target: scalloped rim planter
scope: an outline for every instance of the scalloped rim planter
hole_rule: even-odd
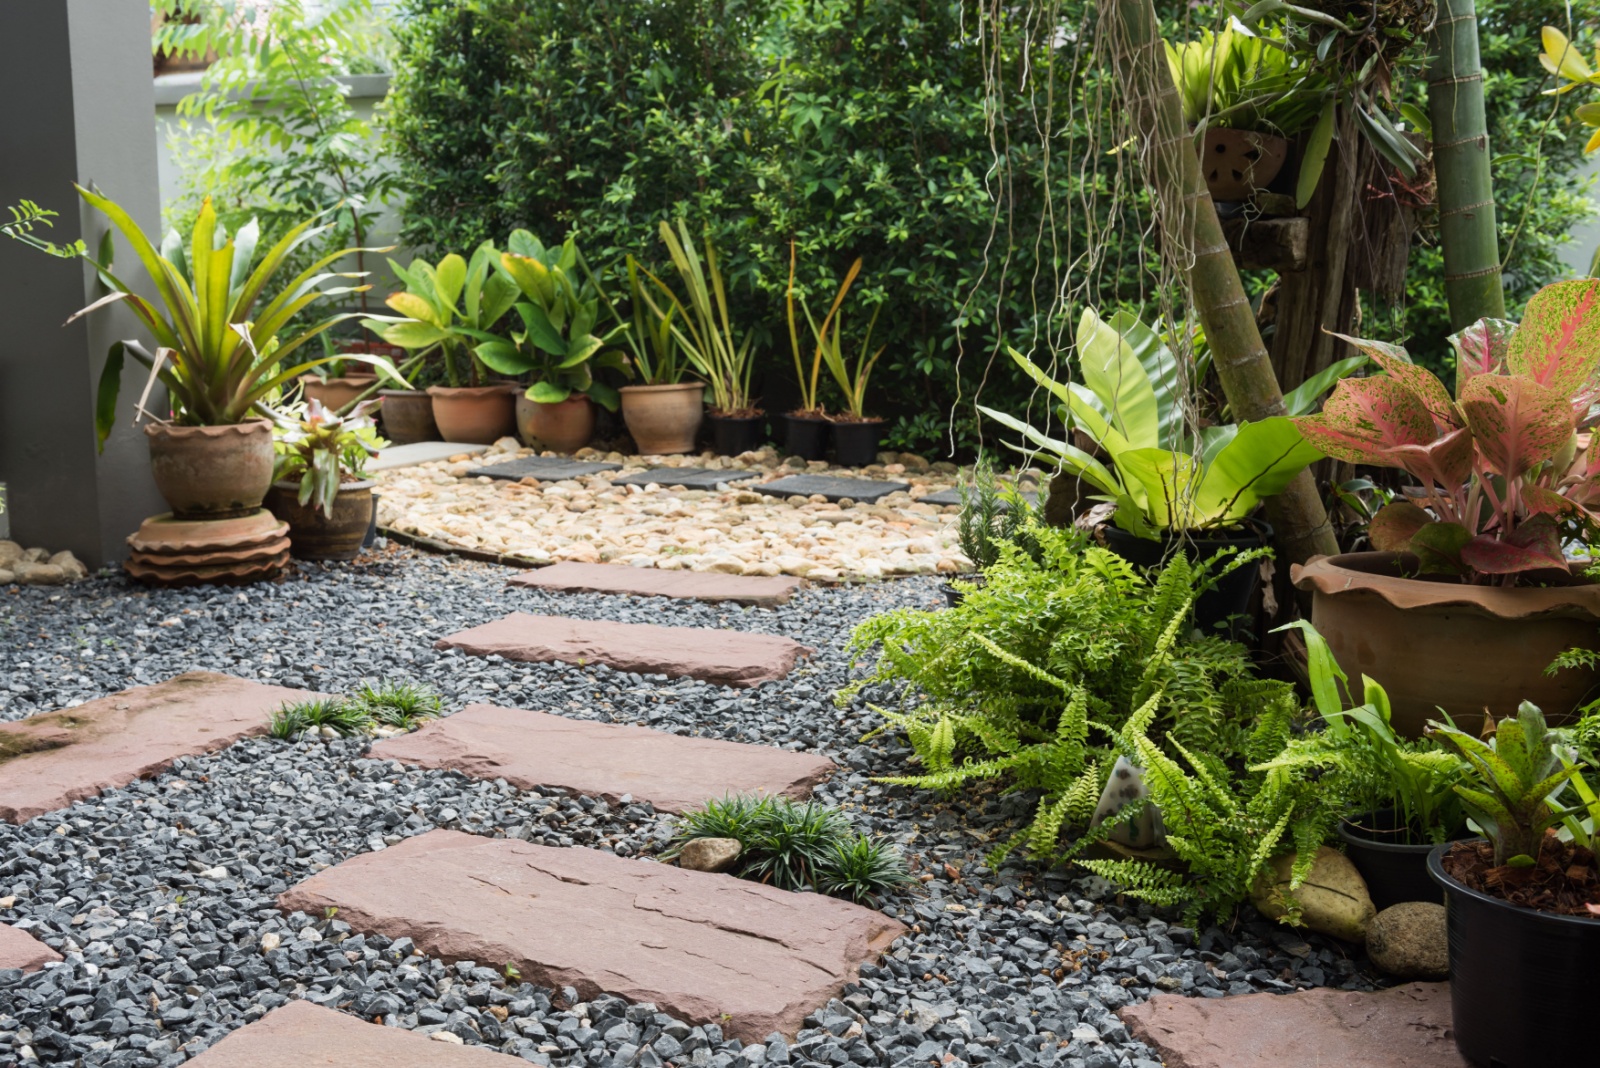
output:
[[[431,386],[426,390],[431,398],[434,421],[443,439],[449,442],[492,445],[501,438],[514,436],[516,430],[515,403],[512,389],[502,384],[468,387]]]
[[[1313,594],[1312,620],[1354,685],[1364,673],[1384,686],[1389,695],[1396,732],[1415,738],[1443,707],[1463,730],[1477,731],[1485,706],[1496,718],[1513,713],[1523,699],[1538,705],[1552,723],[1563,723],[1600,682],[1600,671],[1568,669],[1547,677],[1544,670],[1559,653],[1574,647],[1600,649],[1600,586],[1580,580],[1583,564],[1572,564],[1574,586],[1509,588],[1400,577],[1400,569],[1416,570],[1415,558],[1403,554],[1371,552],[1317,558],[1290,570],[1295,587]]]
[[[159,491],[179,520],[227,519],[248,516],[259,509],[271,484],[274,460],[272,424],[263,418],[236,424],[213,426],[144,425],[150,451],[151,470]]]

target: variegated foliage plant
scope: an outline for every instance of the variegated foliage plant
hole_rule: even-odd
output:
[[[1511,584],[1523,573],[1566,566],[1562,543],[1600,525],[1600,438],[1580,451],[1577,429],[1600,393],[1600,280],[1584,279],[1547,285],[1528,302],[1521,324],[1487,318],[1449,338],[1458,360],[1455,396],[1431,373],[1411,363],[1403,347],[1345,337],[1383,369],[1384,374],[1341,382],[1319,414],[1295,420],[1305,438],[1331,456],[1354,463],[1404,469],[1422,486],[1421,497],[1384,506],[1372,520],[1370,535],[1375,548],[1415,553],[1423,572],[1456,574],[1469,582]]]

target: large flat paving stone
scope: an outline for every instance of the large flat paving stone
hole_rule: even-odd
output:
[[[368,470],[386,470],[446,460],[453,456],[463,455],[474,456],[487,452],[491,447],[487,445],[429,441],[389,446],[382,449],[377,456],[366,464]]]
[[[1134,1036],[1157,1050],[1167,1068],[1393,1068],[1468,1068],[1454,1044],[1448,983],[1413,983],[1372,994],[1322,988],[1281,995],[1265,993],[1212,999],[1162,995],[1118,1012]]]
[[[520,573],[509,580],[509,585],[569,592],[592,592],[666,597],[769,607],[786,602],[801,585],[801,579],[789,576],[741,576],[714,572],[668,571],[656,568],[609,564],[563,562],[547,567]]]
[[[8,970],[19,970],[26,973],[36,971],[46,964],[63,960],[59,953],[24,930],[0,922],[0,972]]]
[[[191,672],[153,686],[130,689],[75,707],[0,725],[0,819],[19,823],[166,769],[178,758],[214,751],[266,730],[271,713],[284,703],[320,696],[307,691],[265,685],[210,672]]]
[[[265,1017],[228,1035],[223,1040],[188,1062],[193,1068],[415,1068],[510,1068],[528,1063],[522,1059],[483,1049],[436,1041],[415,1032],[364,1021],[341,1012],[302,1001],[293,1001],[268,1013]]]
[[[847,498],[862,503],[872,503],[892,493],[910,489],[909,484],[901,482],[818,475],[794,475],[750,487],[764,494],[779,497],[821,495],[828,501],[837,502]]]
[[[642,727],[580,721],[541,712],[474,703],[459,713],[430,722],[416,732],[388,739],[373,747],[372,756],[432,768],[455,770],[478,779],[504,779],[522,790],[551,786],[617,803],[625,795],[651,803],[658,810],[681,813],[727,794],[765,793],[803,799],[835,769],[831,761],[816,754],[792,752],[768,746],[680,736]]]
[[[565,617],[513,613],[501,619],[448,636],[436,643],[436,648],[458,648],[472,656],[498,655],[511,660],[537,662],[559,661],[571,664],[602,663],[621,671],[694,677],[725,685],[747,687],[783,678],[810,649],[788,638],[736,631],[580,620]]]
[[[542,482],[572,479],[609,471],[622,470],[622,465],[614,463],[575,461],[561,457],[548,457],[530,456],[491,466],[475,468],[468,472],[468,477],[484,476],[496,479],[517,481],[526,478],[533,478]]]
[[[956,488],[949,488],[925,496],[919,499],[919,503],[943,506],[957,506],[961,504],[960,490]],[[1034,507],[1039,504],[1039,493],[1035,490],[1025,490],[1020,493],[1021,498]],[[999,506],[1002,511],[1010,510],[1010,500],[1003,496],[999,501]]]
[[[736,469],[718,470],[689,467],[662,466],[631,473],[613,480],[613,485],[633,485],[646,486],[652,484],[667,487],[679,487],[690,489],[714,490],[718,485],[739,483],[760,477],[761,471]]]
[[[319,915],[332,907],[358,931],[413,938],[420,950],[449,962],[470,959],[498,970],[510,963],[524,980],[550,987],[573,986],[585,1000],[606,991],[634,1002],[654,1002],[662,1010],[694,1023],[719,1022],[727,1033],[750,1042],[777,1030],[793,1036],[807,1014],[824,1004],[906,929],[880,912],[817,894],[797,894],[727,876],[698,872],[579,847],[551,848],[515,839],[491,839],[456,831],[435,830],[380,851],[361,855],[314,875],[278,897],[281,909]]]

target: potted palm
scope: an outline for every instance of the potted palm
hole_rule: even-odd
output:
[[[1178,551],[1203,561],[1222,553],[1263,549],[1271,530],[1251,517],[1262,499],[1276,493],[1320,454],[1285,417],[1191,429],[1183,413],[1187,399],[1175,355],[1156,333],[1125,312],[1102,320],[1093,309],[1085,309],[1075,338],[1082,383],[1060,384],[1014,348],[1010,356],[1036,382],[1063,402],[1059,416],[1072,431],[1084,434],[1110,461],[1109,466],[1090,452],[1046,434],[1010,416],[981,406],[979,410],[1056,458],[1061,468],[1102,493],[1099,499],[1115,506],[1111,522],[1097,532],[1108,548],[1140,566],[1156,566]],[[1228,571],[1197,599],[1196,624],[1209,630],[1245,613],[1258,580],[1258,568],[1241,566]],[[1333,378],[1363,360],[1337,364],[1284,398],[1290,411],[1308,409]]]
[[[762,440],[763,414],[751,396],[753,336],[747,333],[741,343],[732,332],[726,289],[713,243],[706,236],[704,262],[697,252],[684,220],[680,217],[676,234],[667,222],[660,223],[660,233],[689,299],[686,305],[669,286],[647,271],[643,272],[652,285],[642,294],[657,321],[665,321],[688,361],[704,377],[711,402],[708,415],[718,453],[734,455],[757,448]]]
[[[368,414],[377,402],[360,401],[349,415],[340,416],[313,399],[299,407],[274,413],[277,429],[277,456],[272,487],[266,501],[272,513],[289,525],[290,553],[297,558],[316,560],[351,560],[358,554],[374,515],[373,482],[366,478],[366,463],[386,442],[377,437],[375,424]]]
[[[447,384],[429,387],[435,424],[445,441],[488,445],[515,432],[514,393],[503,383],[489,381],[488,370],[474,353],[475,346],[508,312],[518,296],[517,285],[494,268],[500,255],[491,242],[484,242],[467,261],[455,253],[444,256],[436,266],[416,258],[407,269],[390,259],[391,270],[406,284],[406,291],[390,295],[385,303],[400,316],[373,316],[362,324],[392,345],[414,352],[438,352]]]
[[[512,376],[532,375],[532,384],[517,399],[518,429],[525,443],[537,441],[558,452],[572,452],[589,444],[595,425],[594,403],[615,412],[619,398],[616,389],[594,376],[596,367],[627,372],[627,360],[621,351],[608,347],[627,330],[619,324],[602,336],[595,335],[601,303],[592,278],[576,286],[572,277],[579,257],[572,237],[559,248],[547,248],[528,231],[514,231],[499,264],[526,297],[512,306],[523,324],[523,331],[512,331],[509,339],[488,336],[473,350],[479,360],[495,371]]]
[[[302,349],[336,323],[358,317],[356,312],[331,315],[285,338],[278,333],[318,300],[364,290],[366,286],[321,287],[326,279],[360,277],[326,272],[326,268],[352,250],[341,250],[319,258],[269,298],[269,285],[289,254],[324,234],[333,224],[300,223],[257,259],[258,225],[252,221],[230,236],[220,226],[209,199],[204,202],[187,243],[170,231],[158,252],[128,214],[112,201],[78,186],[83,200],[103,213],[124,236],[155,285],[157,300],[149,302],[114,275],[111,264],[90,260],[111,292],[74,315],[73,319],[113,303],[126,301],[150,332],[157,348],[153,354],[136,340],[113,345],[100,378],[96,416],[98,442],[102,450],[113,423],[125,360],[129,356],[150,370],[141,401],[155,482],[177,518],[203,520],[245,516],[259,509],[273,478],[272,423],[258,413],[287,385],[333,358],[300,356]],[[166,387],[167,408],[161,417],[144,408],[156,383]],[[362,354],[346,357],[403,378],[383,356]]]
[[[1385,374],[1341,382],[1318,415],[1294,420],[1306,439],[1337,460],[1403,469],[1421,488],[1376,512],[1368,531],[1376,552],[1323,557],[1293,571],[1296,584],[1313,595],[1313,618],[1345,670],[1369,673],[1389,691],[1398,731],[1414,738],[1439,708],[1469,727],[1484,714],[1509,715],[1526,699],[1564,720],[1600,680],[1594,666],[1575,663],[1546,672],[1558,655],[1572,648],[1600,649],[1600,588],[1564,557],[1563,544],[1583,537],[1600,518],[1600,440],[1579,449],[1577,422],[1595,400],[1600,366],[1600,280],[1586,279],[1547,286],[1528,301],[1521,325],[1485,319],[1450,339],[1458,357],[1455,394],[1396,346],[1346,338],[1380,365]]]

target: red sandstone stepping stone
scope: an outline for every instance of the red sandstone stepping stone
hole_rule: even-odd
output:
[[[764,746],[675,735],[642,727],[585,722],[545,713],[476,703],[456,714],[429,723],[414,733],[398,736],[373,746],[372,756],[426,767],[456,770],[480,780],[502,778],[522,789],[552,786],[617,803],[625,793],[667,812],[681,813],[725,794],[768,793],[803,799],[835,769],[825,757]]]
[[[1169,1068],[1468,1068],[1454,1044],[1448,983],[1414,983],[1372,994],[1322,988],[1282,995],[1263,993],[1213,999],[1163,995],[1118,1012],[1134,1036],[1155,1049]]]
[[[0,970],[17,969],[26,972],[37,971],[46,964],[62,960],[62,956],[54,950],[24,930],[0,923]]]
[[[313,876],[278,897],[279,908],[321,916],[331,906],[358,931],[412,937],[420,950],[449,962],[470,959],[498,970],[510,963],[524,980],[551,987],[574,986],[585,999],[607,992],[638,1002],[653,1002],[662,1010],[695,1023],[720,1022],[729,1034],[751,1042],[777,1030],[793,1036],[805,1017],[856,977],[860,963],[875,957],[906,929],[880,912],[817,894],[792,893],[756,883],[578,847],[550,848],[515,839],[492,839],[450,830],[435,830],[381,851],[363,854]]]
[[[621,671],[695,677],[715,683],[747,687],[784,678],[802,656],[814,651],[788,638],[736,631],[580,620],[565,617],[513,613],[499,620],[460,632],[436,642],[436,648],[457,648],[476,656],[499,655],[509,660],[542,662],[559,661],[572,664],[602,663]]]
[[[510,585],[539,588],[567,592],[592,592],[666,597],[769,607],[786,602],[801,585],[801,580],[791,577],[742,576],[711,572],[675,571],[623,565],[565,562],[517,575],[509,580]]]
[[[303,1001],[293,1001],[269,1013],[260,1020],[236,1031],[188,1063],[194,1068],[373,1068],[510,1068],[528,1063],[524,1060],[477,1047],[465,1047],[434,1040],[414,1032],[363,1021],[355,1017]]]
[[[283,703],[320,696],[307,691],[269,686],[206,671],[184,674],[157,685],[127,690],[75,707],[0,725],[0,818],[16,824],[166,769],[178,758],[219,750],[247,736],[264,733],[271,713]]]

